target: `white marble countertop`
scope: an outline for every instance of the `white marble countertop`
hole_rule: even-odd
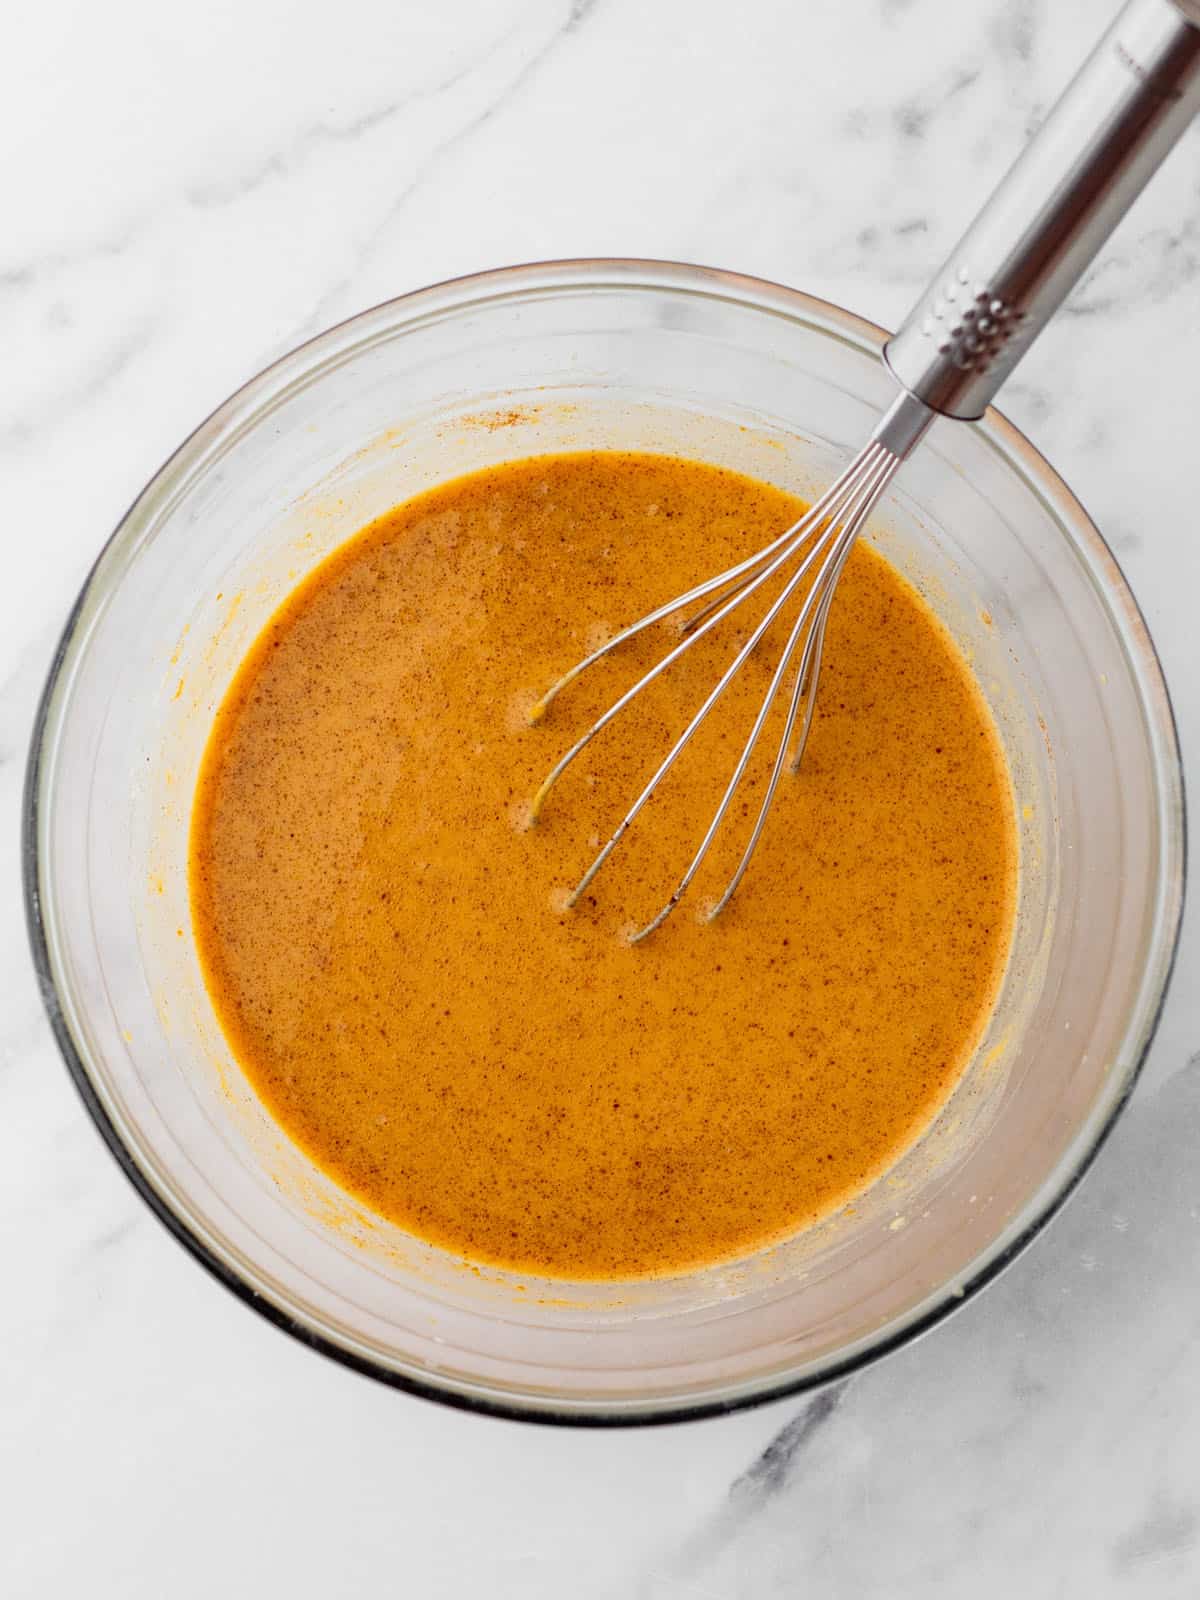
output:
[[[220,1],[199,9],[124,0],[90,7],[53,2],[10,16],[0,158],[5,204],[0,249],[0,473],[7,515],[0,603],[0,1506],[0,1594],[202,1598],[213,1594],[656,1597],[1191,1597],[1200,1592],[1200,1026],[1195,912],[1150,1064],[1129,1111],[1066,1212],[1002,1280],[929,1337],[838,1388],[725,1420],[620,1434],[559,1431],[474,1418],[379,1388],[289,1342],[200,1273],[145,1210],[102,1147],[62,1070],[35,992],[21,919],[16,824],[31,714],[57,631],[97,549],[137,489],[179,439],[243,378],[304,337],[368,304],[444,276],[528,258],[608,253],[693,259],[789,281],[891,326],[1088,46],[1100,23],[1088,0],[744,0],[640,0]],[[1004,407],[1061,470],[1107,533],[1145,609],[1174,691],[1185,753],[1200,744],[1195,460],[1200,309],[1200,130],[1193,131],[1004,396]]]

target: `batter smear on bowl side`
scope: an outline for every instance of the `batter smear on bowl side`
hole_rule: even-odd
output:
[[[560,752],[664,649],[655,629],[592,669],[531,729],[527,711],[567,665],[650,605],[767,542],[797,517],[800,503],[780,490],[705,463],[635,453],[593,452],[533,458],[459,478],[394,509],[336,551],[282,604],[243,663],[216,716],[197,786],[190,847],[192,913],[205,980],[228,1041],[254,1088],[288,1134],[343,1187],[404,1228],[468,1259],[566,1279],[622,1279],[675,1272],[747,1254],[826,1215],[886,1170],[926,1127],[966,1067],[996,998],[1014,924],[1017,849],[1012,789],[997,733],[965,659],[913,587],[866,542],[854,548],[833,603],[815,723],[800,774],[785,780],[744,886],[715,923],[695,915],[730,876],[758,807],[770,755],[751,771],[698,882],[695,901],[636,949],[621,934],[660,906],[713,811],[769,680],[776,652],[759,650],[577,909],[563,913],[564,896],[737,648],[736,631],[702,641],[572,765],[534,830],[524,826],[529,799]]]

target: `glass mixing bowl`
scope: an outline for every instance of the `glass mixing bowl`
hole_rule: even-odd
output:
[[[561,1421],[615,1423],[700,1415],[821,1384],[928,1328],[1012,1261],[1076,1184],[1128,1096],[1157,1018],[1175,947],[1185,873],[1181,771],[1168,696],[1148,633],[1114,559],[1079,504],[1029,444],[993,411],[980,424],[938,423],[877,513],[870,536],[912,577],[970,654],[1008,750],[1021,822],[1021,879],[1015,946],[997,1011],[969,1070],[937,1121],[885,1179],[828,1221],[752,1258],[679,1277],[625,1284],[567,1283],[472,1267],[382,1221],[340,1191],[285,1138],[253,1095],[214,1021],[190,934],[185,857],[191,796],[210,719],[248,645],[295,581],[367,520],[437,481],[504,459],[559,449],[630,447],[704,457],[811,495],[841,467],[893,393],[879,360],[882,331],[832,306],[763,282],[675,264],[595,261],[512,268],[435,287],[368,311],[285,357],[217,410],[149,483],[103,551],[68,622],[39,711],[28,775],[25,864],[32,946],[53,1025],[70,1071],[105,1140],[141,1195],[181,1242],[248,1305],[316,1348],[389,1383],[480,1410]]]

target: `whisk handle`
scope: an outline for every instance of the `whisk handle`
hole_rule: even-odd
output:
[[[884,350],[886,361],[903,387],[938,413],[962,419],[978,418],[1200,108],[1200,0],[1129,0]]]

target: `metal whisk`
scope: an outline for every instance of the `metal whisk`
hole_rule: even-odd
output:
[[[783,586],[567,899],[572,907],[587,889],[767,631],[800,593],[799,609],[725,791],[695,854],[667,902],[630,940],[642,941],[666,920],[692,883],[734,800],[777,696],[796,660],[785,724],[756,819],[737,868],[707,915],[717,916],[740,885],[765,826],[785,766],[798,769],[812,723],[826,626],[836,585],[856,538],[900,466],[937,417],[977,420],[1200,107],[1200,0],[1130,0],[882,353],[900,392],[864,447],[805,515],[762,550],[661,605],[602,645],[557,682],[534,708],[530,720],[539,721],[553,700],[586,669],[635,636],[688,606],[700,606],[684,625],[681,640],[610,707],[566,752],[545,778],[532,804],[535,822],[552,787],[583,749],[650,684],[778,574]]]

